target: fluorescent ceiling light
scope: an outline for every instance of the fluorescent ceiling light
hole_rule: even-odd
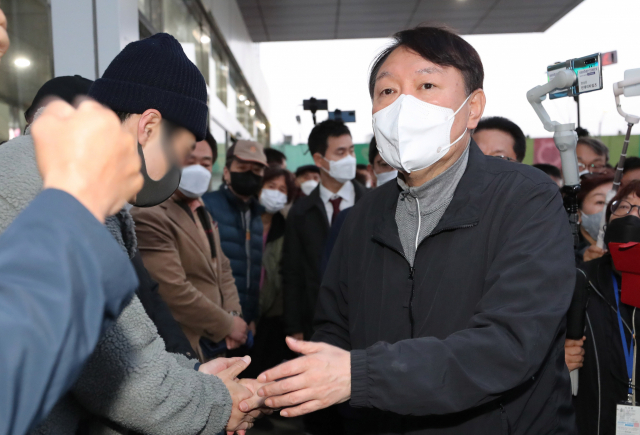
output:
[[[32,64],[31,63],[28,59],[24,58],[18,58],[14,60],[15,67],[16,66],[22,68],[28,67]]]
[[[211,42],[211,38],[207,35],[202,35],[200,39],[200,42],[203,44],[209,44]]]

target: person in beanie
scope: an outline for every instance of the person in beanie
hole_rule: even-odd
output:
[[[225,183],[218,191],[205,194],[202,199],[207,209],[219,227],[222,249],[230,261],[239,295],[243,316],[251,331],[255,334],[255,323],[259,314],[259,293],[262,264],[263,226],[261,218],[263,210],[256,197],[261,188],[265,169],[268,165],[262,145],[256,142],[240,140],[228,150],[223,175]]]
[[[138,297],[134,296],[115,323],[102,337],[71,392],[61,399],[45,421],[31,432],[39,434],[63,434],[128,433],[132,431],[147,434],[218,434],[221,430],[247,429],[254,417],[241,412],[235,405],[240,399],[253,397],[251,391],[234,380],[247,365],[249,360],[219,360],[204,365],[180,355],[167,353],[163,342]],[[179,184],[180,165],[197,140],[204,139],[208,114],[205,81],[195,65],[188,60],[177,40],[168,34],[158,34],[147,39],[131,43],[114,59],[101,78],[94,83],[88,95],[115,111],[123,121],[123,128],[136,137],[142,161],[143,188],[130,203],[142,206],[151,206],[162,202],[171,196]],[[31,136],[27,134],[4,145],[0,151],[0,162],[11,162],[0,167],[0,232],[5,228],[43,187],[35,160]],[[125,209],[106,220],[105,225],[131,259],[138,253],[132,217]]]
[[[38,91],[31,105],[24,113],[25,119],[28,125],[32,123],[36,114],[39,109],[44,107],[52,98],[59,98],[72,105],[77,98],[87,95],[94,81],[82,77],[78,75],[74,76],[63,76],[54,78],[45,83]]]

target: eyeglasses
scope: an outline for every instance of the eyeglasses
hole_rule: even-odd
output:
[[[598,164],[592,164],[588,166],[583,163],[578,163],[578,166],[579,172],[583,172],[587,169],[590,174],[599,174],[605,172],[606,169],[606,165]]]
[[[613,202],[611,206],[612,214],[616,216],[625,216],[631,213],[633,208],[637,208],[640,215],[640,205],[633,205],[627,201],[622,200]]]

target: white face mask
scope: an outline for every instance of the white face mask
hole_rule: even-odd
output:
[[[184,195],[189,198],[195,199],[203,195],[208,190],[212,174],[209,170],[200,165],[196,164],[182,168],[182,175],[178,190]]]
[[[462,139],[467,129],[454,142],[450,143],[451,129],[456,115],[466,103],[470,95],[455,113],[452,109],[424,102],[410,95],[402,94],[390,105],[373,115],[373,127],[379,152],[383,159],[394,168],[408,173],[426,168],[432,165],[442,158],[448,152],[449,148]]]
[[[357,162],[355,156],[348,155],[340,160],[336,161],[329,160],[323,157],[330,165],[330,170],[328,171],[324,168],[320,168],[326,172],[339,183],[345,183],[355,178],[356,172],[356,168]]]
[[[394,171],[385,172],[378,174],[376,174],[377,181],[377,185],[378,187],[388,182],[397,178],[398,172],[397,170],[392,170]]]
[[[302,190],[304,194],[308,196],[318,185],[319,184],[317,181],[313,180],[308,180],[300,184],[301,190]]]
[[[286,206],[287,202],[287,195],[277,190],[269,189],[263,189],[260,196],[260,203],[264,206],[268,214],[273,214],[281,210]]]

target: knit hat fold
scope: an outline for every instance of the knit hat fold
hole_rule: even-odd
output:
[[[208,116],[206,81],[198,69],[186,56],[179,42],[171,34],[159,33],[143,40],[130,43],[116,56],[100,79],[96,80],[89,91],[89,96],[113,110],[119,112],[140,114],[149,109],[156,109],[168,120],[192,132],[198,141],[205,140]]]

